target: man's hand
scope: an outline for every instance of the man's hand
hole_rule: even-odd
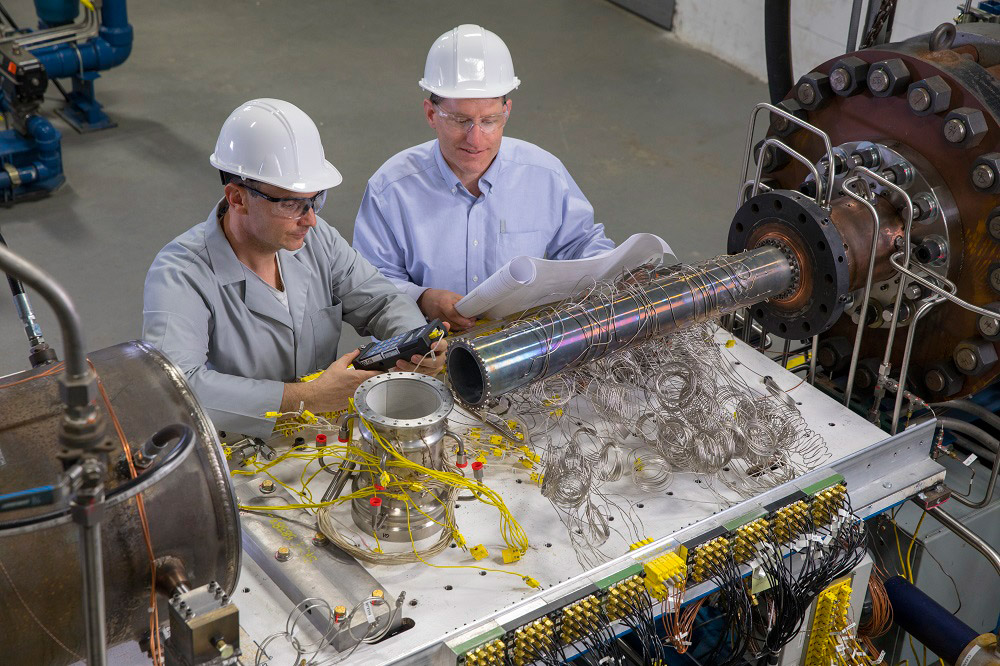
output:
[[[455,310],[455,304],[463,297],[457,293],[445,290],[435,289],[426,289],[418,298],[417,303],[424,315],[430,320],[439,319],[450,324],[452,328],[458,331],[468,329],[476,323],[474,319],[464,317]]]
[[[281,411],[298,411],[300,402],[304,402],[307,409],[315,413],[332,412],[347,408],[349,399],[353,397],[355,391],[362,382],[381,373],[373,371],[350,369],[348,367],[358,355],[360,350],[354,350],[339,358],[332,364],[317,378],[311,382],[286,384],[282,401]]]
[[[445,362],[445,352],[447,348],[447,341],[442,338],[433,343],[431,348],[432,352],[423,356],[416,354],[411,357],[410,362],[401,359],[396,362],[395,369],[403,371],[417,372],[431,376],[438,374],[441,370]],[[450,329],[449,323],[445,322],[444,325],[446,329]]]

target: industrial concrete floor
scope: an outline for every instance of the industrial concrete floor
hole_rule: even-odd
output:
[[[695,261],[722,252],[733,209],[749,110],[766,96],[766,85],[710,56],[677,43],[669,33],[605,0],[523,0],[486,3],[448,0],[301,0],[292,4],[278,0],[176,0],[172,2],[132,2],[128,8],[136,39],[130,59],[97,81],[98,96],[118,128],[79,136],[53,113],[47,114],[62,132],[66,186],[47,198],[0,209],[0,226],[11,246],[61,280],[82,314],[88,348],[97,349],[139,336],[141,328],[142,285],[149,264],[163,244],[205,217],[221,192],[218,177],[207,161],[222,122],[235,106],[252,97],[283,97],[304,109],[319,125],[328,157],[345,176],[322,213],[348,239],[367,178],[389,155],[433,136],[421,116],[419,80],[428,47],[439,34],[462,22],[480,23],[501,35],[510,48],[522,86],[516,91],[507,134],[537,143],[561,158],[595,207],[597,218],[616,242],[644,230],[667,238],[683,261]],[[0,296],[0,375],[27,368],[26,342],[9,297]],[[33,301],[47,338],[57,344],[60,337],[50,310],[36,297]],[[20,24],[33,24],[35,12],[29,0],[4,3]],[[49,112],[62,102],[55,88],[49,87]]]

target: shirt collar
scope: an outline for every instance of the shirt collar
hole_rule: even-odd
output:
[[[245,280],[244,266],[237,257],[223,230],[222,223],[218,213],[225,199],[221,199],[212,210],[206,222],[206,247],[210,258],[213,271],[223,285]],[[306,246],[305,241],[301,247],[293,251],[279,250],[279,253],[294,256]]]
[[[462,186],[462,183],[445,160],[441,151],[439,140],[435,140],[432,152],[441,177],[449,188],[453,189]],[[480,187],[485,193],[491,190],[497,183],[501,169],[505,152],[503,139],[496,157],[484,174],[480,177]]]

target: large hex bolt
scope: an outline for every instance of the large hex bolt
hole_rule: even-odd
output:
[[[987,231],[994,240],[1000,242],[1000,205],[990,211],[986,219],[986,223]]]
[[[945,361],[933,365],[928,368],[924,375],[924,385],[932,392],[944,396],[950,396],[959,392],[964,384],[964,380],[951,361]]]
[[[828,372],[837,372],[844,369],[848,365],[851,355],[853,346],[849,340],[842,336],[836,336],[822,340],[819,344],[817,352],[817,362]]]
[[[985,117],[980,110],[967,107],[961,107],[951,111],[946,117],[943,130],[946,140],[957,147],[968,148],[978,145],[986,135],[988,128]]]
[[[783,150],[778,149],[774,146],[768,145],[761,156],[761,150],[764,140],[762,140],[755,145],[754,152],[755,160],[763,160],[762,167],[762,173],[770,173],[784,167],[789,163],[790,158],[788,154]]]
[[[854,166],[860,165],[870,169],[877,168],[881,162],[881,156],[879,150],[874,144],[868,143],[869,144],[859,146],[851,155],[852,161]]]
[[[996,317],[989,317],[985,315],[980,315],[976,321],[977,331],[987,340],[992,341],[996,341],[1000,340],[1000,302],[994,302],[985,306],[984,308],[998,313]]]
[[[961,373],[970,376],[979,376],[995,365],[998,359],[997,353],[993,343],[982,339],[969,339],[961,341],[955,348],[952,357],[956,366]]]
[[[978,191],[988,193],[996,193],[1000,192],[1000,153],[992,152],[980,156],[974,163],[971,172],[971,179],[974,186]]]
[[[771,131],[780,137],[786,137],[792,134],[800,128],[800,126],[782,116],[772,113],[770,118],[771,122]],[[796,99],[786,99],[775,106],[802,120],[807,120],[808,114],[806,111]]]
[[[914,177],[914,171],[912,166],[906,162],[899,162],[889,166],[880,173],[883,177],[901,188],[906,189],[912,184]]]
[[[803,108],[809,110],[816,109],[830,99],[832,95],[828,75],[817,71],[813,71],[801,77],[795,87],[796,97]]]
[[[829,77],[830,87],[838,96],[850,96],[861,92],[866,81],[869,67],[868,63],[856,56],[848,56],[837,61],[831,70]]]
[[[913,83],[908,87],[907,98],[911,110],[918,116],[925,116],[942,112],[949,108],[951,99],[951,88],[941,76],[936,75]]]
[[[877,97],[891,97],[905,91],[911,80],[911,76],[905,63],[899,57],[874,63],[869,69],[867,77],[869,90]]]
[[[857,367],[855,378],[855,388],[862,390],[868,390],[873,388],[877,384],[879,360],[872,358],[861,359]]]

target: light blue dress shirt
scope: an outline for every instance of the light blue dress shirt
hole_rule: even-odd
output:
[[[528,142],[504,136],[497,157],[479,180],[480,197],[472,196],[444,160],[436,139],[392,156],[370,179],[355,224],[353,247],[402,291],[416,301],[426,288],[444,289],[465,295],[517,255],[554,259],[573,259],[589,257],[614,248],[614,243],[605,236],[603,224],[595,223],[593,208],[557,157]]]
[[[265,412],[279,410],[285,383],[327,367],[335,360],[343,321],[362,333],[386,338],[425,324],[425,319],[413,302],[397,290],[347,244],[340,234],[320,217],[308,233],[304,246],[296,251],[279,250],[278,257],[288,305],[283,304],[266,283],[239,261],[225,236],[214,208],[209,217],[161,249],[148,272],[144,288],[143,339],[162,350],[181,370],[217,428],[259,437],[269,437],[275,421],[264,417]]]

